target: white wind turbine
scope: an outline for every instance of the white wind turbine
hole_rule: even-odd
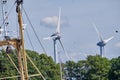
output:
[[[100,40],[97,44],[98,47],[99,45],[100,49],[100,56],[103,57],[105,57],[103,55],[104,47],[108,42],[114,38],[113,36],[107,39],[103,40],[103,39],[95,24],[93,24],[94,27],[97,33]],[[104,54],[105,56],[105,53]]]
[[[61,7],[59,10],[59,14],[57,26],[56,32],[49,37],[43,39],[46,40],[51,40],[52,39],[53,40],[54,50],[54,60],[57,64],[58,62],[58,54],[56,41],[58,40],[60,43],[65,53],[65,50],[62,43],[60,37],[61,39],[60,30],[60,25],[61,11]]]

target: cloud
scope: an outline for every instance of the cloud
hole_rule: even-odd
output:
[[[120,42],[119,42],[115,44],[116,47],[120,47]]]
[[[46,17],[44,18],[40,21],[41,25],[46,27],[53,28],[57,26],[58,22],[58,17],[56,16],[52,16],[50,17]],[[65,19],[61,19],[60,24],[62,26],[68,26],[68,20],[64,18]]]

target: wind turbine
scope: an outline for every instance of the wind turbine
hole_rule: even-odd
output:
[[[100,49],[100,56],[103,57],[105,57],[103,55],[104,47],[108,42],[114,38],[113,36],[107,39],[103,40],[103,39],[95,24],[93,24],[94,27],[97,33],[100,40],[97,44],[98,47],[99,45]],[[105,54],[105,53],[104,52],[104,54]]]
[[[61,9],[60,7],[59,12],[58,20],[56,32],[49,37],[43,39],[46,40],[51,40],[52,39],[53,40],[54,50],[54,60],[57,64],[58,60],[58,52],[57,54],[58,50],[57,52],[57,46],[56,41],[58,40],[59,41],[61,46],[62,46],[62,48],[64,51],[65,53],[65,50],[62,43],[60,37],[61,39],[60,30],[60,21],[61,13]]]

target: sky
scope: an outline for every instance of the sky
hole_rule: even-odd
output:
[[[30,19],[30,20],[34,27],[36,32],[44,47],[48,55],[53,57],[53,41],[51,40],[43,40],[43,38],[51,36],[56,30],[56,26],[58,18],[59,8],[60,6],[61,8],[61,40],[69,57],[65,56],[65,54],[62,49],[59,43],[57,41],[58,51],[60,54],[61,58],[63,61],[68,60],[68,58],[73,60],[76,61],[86,59],[88,55],[94,55],[99,54],[99,48],[96,44],[100,40],[94,28],[92,23],[95,23],[98,29],[101,34],[103,39],[106,39],[112,36],[114,36],[114,37],[105,47],[105,54],[104,56],[110,59],[113,58],[120,56],[120,0],[33,0],[24,0],[24,4],[23,5]],[[28,22],[25,17],[25,19],[23,19],[25,24],[27,24],[25,32],[27,29],[34,47],[34,50],[40,53],[44,52],[43,51],[36,38]],[[14,10],[15,9],[13,9],[10,15],[10,26],[16,26],[17,19],[15,18],[13,14],[16,14]],[[25,45],[26,49],[28,49],[32,50],[32,48],[25,33]],[[13,4],[15,0],[7,0],[12,4]],[[115,33],[117,29],[118,33]]]

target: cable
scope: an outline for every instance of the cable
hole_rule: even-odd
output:
[[[12,7],[10,9],[8,13],[4,19],[2,24],[0,26],[4,26],[3,25],[10,14],[15,4],[15,2]]]
[[[26,33],[29,41],[34,52],[34,48],[32,42],[28,33],[28,30],[26,28]]]
[[[23,6],[22,5],[23,9],[23,10],[27,18],[29,23],[30,23],[31,27],[32,28],[35,35],[38,40],[39,43],[45,53],[46,53],[45,49],[42,44],[42,43],[37,35],[35,30],[27,14]]]
[[[23,29],[26,30],[26,33],[29,41],[31,45],[33,51],[34,51],[34,47],[31,40],[27,29]],[[23,21],[24,24],[24,19],[22,19]]]

